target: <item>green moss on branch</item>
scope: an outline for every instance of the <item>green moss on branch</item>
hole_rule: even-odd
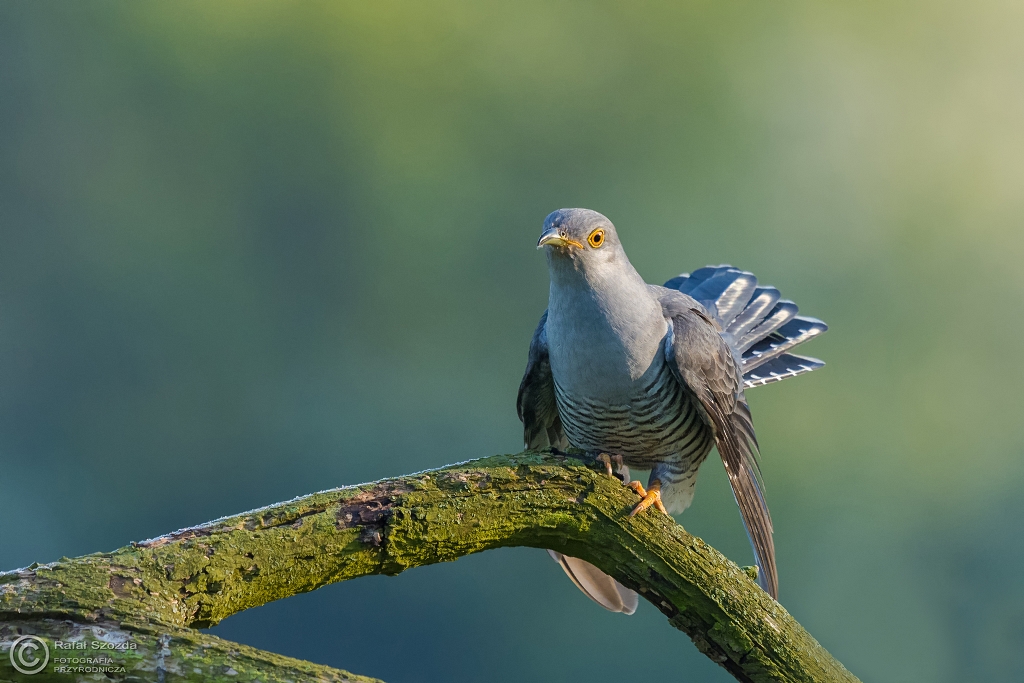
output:
[[[383,683],[378,680],[237,644],[191,629],[170,628],[156,629],[127,628],[104,622],[83,624],[68,620],[26,619],[0,622],[0,642],[13,641],[22,633],[30,633],[44,639],[49,648],[47,665],[36,674],[24,675],[14,670],[5,652],[0,662],[0,681],[24,681],[28,683],[67,683],[71,681],[163,681],[167,683],[183,683],[189,681],[212,683],[237,683],[257,681],[264,683],[293,683],[297,681],[314,681],[326,683]],[[79,645],[82,649],[56,649],[55,642]]]
[[[694,640],[699,649],[742,681],[857,681],[779,605],[759,589],[745,572],[663,514],[628,516],[636,494],[576,458],[534,453],[489,458],[399,478],[327,491],[180,531],[120,549],[0,574],[0,625],[35,619],[68,620],[71,624],[111,624],[138,633],[196,633],[187,629],[210,626],[237,612],[338,581],[374,574],[396,574],[408,569],[499,547],[518,546],[549,548],[590,561],[645,597]]]

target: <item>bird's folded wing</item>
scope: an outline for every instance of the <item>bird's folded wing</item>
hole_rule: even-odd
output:
[[[555,551],[548,550],[549,555],[558,563],[573,582],[581,591],[604,608],[614,612],[620,612],[630,615],[636,611],[638,604],[638,593],[623,586],[617,581],[593,565],[583,560],[564,555]]]
[[[666,339],[665,354],[676,377],[698,402],[704,419],[714,431],[717,448],[723,461],[759,567],[758,582],[773,598],[777,597],[778,585],[771,518],[764,496],[759,464],[757,443],[748,407],[742,393],[743,382],[738,361],[716,326],[704,311],[696,307],[680,306],[686,301],[682,298],[677,302],[663,300],[663,306],[672,327]]]
[[[518,392],[517,401],[517,412],[524,426],[524,440],[526,448],[535,450],[550,447],[564,449],[569,445],[563,429],[556,405],[553,379],[550,367],[545,326],[547,315],[545,311],[534,334],[529,351],[527,367]]]

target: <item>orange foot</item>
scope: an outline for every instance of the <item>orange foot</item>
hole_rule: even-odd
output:
[[[642,496],[642,500],[634,507],[629,516],[631,517],[645,510],[653,505],[657,509],[663,513],[668,514],[667,510],[661,500],[661,483],[658,479],[654,479],[649,485],[649,489],[645,491],[643,485],[638,481],[633,481],[629,485],[638,495]]]

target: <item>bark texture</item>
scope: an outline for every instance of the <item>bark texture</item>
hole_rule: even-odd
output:
[[[321,492],[187,529],[118,549],[0,574],[0,680],[70,680],[51,665],[33,677],[16,673],[6,651],[21,634],[34,634],[52,642],[135,642],[138,649],[107,652],[124,672],[74,674],[83,680],[207,681],[290,680],[369,681],[373,679],[256,650],[195,631],[249,608],[339,581],[375,574],[394,575],[408,569],[499,547],[518,546],[549,548],[590,561],[651,602],[705,654],[741,681],[832,682],[857,680],[741,569],[665,515],[650,513],[627,517],[638,496],[581,458],[529,452],[483,459],[398,478]],[[96,650],[58,651],[58,658],[95,656]]]

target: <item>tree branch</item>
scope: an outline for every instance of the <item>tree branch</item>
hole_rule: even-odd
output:
[[[640,593],[694,641],[698,649],[742,681],[854,682],[858,681],[734,563],[664,515],[649,514],[627,517],[637,495],[578,458],[528,452],[483,459],[408,476],[322,492],[184,530],[115,550],[0,574],[0,643],[10,643],[23,632],[58,640],[131,639],[139,649],[113,655],[130,673],[147,680],[285,680],[308,679],[366,681],[370,679],[245,647],[191,630],[212,625],[237,612],[335,582],[373,574],[395,575],[405,570],[499,547],[524,546],[553,549],[589,561]],[[11,664],[6,656],[0,659],[0,678]]]

